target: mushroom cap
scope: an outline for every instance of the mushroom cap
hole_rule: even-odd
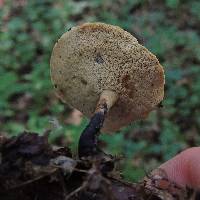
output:
[[[117,92],[119,97],[115,104],[108,113],[103,127],[103,131],[108,132],[118,131],[120,128],[129,124],[135,120],[142,119],[162,101],[164,94],[164,71],[157,58],[143,46],[139,44],[136,38],[126,31],[116,26],[100,23],[86,23],[80,26],[74,27],[69,31],[63,34],[54,47],[52,53],[50,62],[51,70],[51,76],[56,92],[62,101],[81,111],[85,115],[90,118],[94,112],[101,93],[105,90],[111,90]]]

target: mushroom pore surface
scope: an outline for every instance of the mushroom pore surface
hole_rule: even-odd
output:
[[[112,132],[118,130],[122,127],[127,125],[135,120],[142,119],[162,101],[164,94],[164,72],[162,67],[156,57],[144,47],[138,43],[137,39],[130,34],[119,27],[102,23],[87,23],[73,28],[69,31],[63,34],[54,47],[50,61],[52,81],[59,97],[66,103],[79,110],[85,115],[90,118],[94,112],[101,93],[105,90],[112,90],[118,94],[118,99],[108,113],[103,127],[103,131],[108,132]]]

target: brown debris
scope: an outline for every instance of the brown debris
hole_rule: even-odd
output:
[[[66,147],[54,147],[49,144],[47,134],[43,136],[33,133],[24,132],[20,136],[9,138],[5,138],[1,141],[0,146],[1,161],[0,168],[0,194],[1,200],[44,200],[96,200],[142,200],[146,199],[151,200],[157,200],[164,199],[162,197],[171,195],[172,199],[184,199],[182,195],[181,198],[169,193],[174,185],[167,180],[162,178],[154,180],[156,177],[150,177],[151,182],[146,180],[139,184],[128,183],[112,175],[113,173],[103,173],[103,169],[109,164],[101,157],[98,161],[97,157],[89,160],[77,160],[72,157],[70,150]],[[116,161],[115,159],[110,159],[109,163],[114,165]],[[178,190],[185,194],[181,188],[178,188]]]

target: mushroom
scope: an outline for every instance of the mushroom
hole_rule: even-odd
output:
[[[164,94],[164,71],[157,58],[143,46],[139,44],[136,38],[126,31],[116,26],[100,23],[86,23],[76,27],[63,34],[54,47],[50,61],[51,71],[51,76],[56,92],[62,101],[81,111],[85,115],[90,118],[104,105],[106,104],[106,117],[101,130],[105,132],[114,132],[136,120],[143,119],[162,101]]]

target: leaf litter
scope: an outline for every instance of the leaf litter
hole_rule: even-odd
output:
[[[189,199],[187,191],[179,188],[178,196],[169,193],[171,192],[155,186],[154,177],[149,176],[149,181],[145,180],[139,183],[130,183],[125,181],[121,178],[119,178],[119,172],[115,171],[114,166],[118,159],[103,154],[103,156],[94,158],[90,157],[82,160],[72,157],[72,153],[68,147],[59,147],[48,144],[48,130],[43,136],[30,132],[24,132],[18,136],[7,138],[5,137],[0,140],[0,192],[1,200],[43,200],[99,200],[141,200],[146,199],[150,200],[169,199]],[[163,177],[159,177],[159,181],[161,181]],[[163,181],[167,182],[166,177]]]

